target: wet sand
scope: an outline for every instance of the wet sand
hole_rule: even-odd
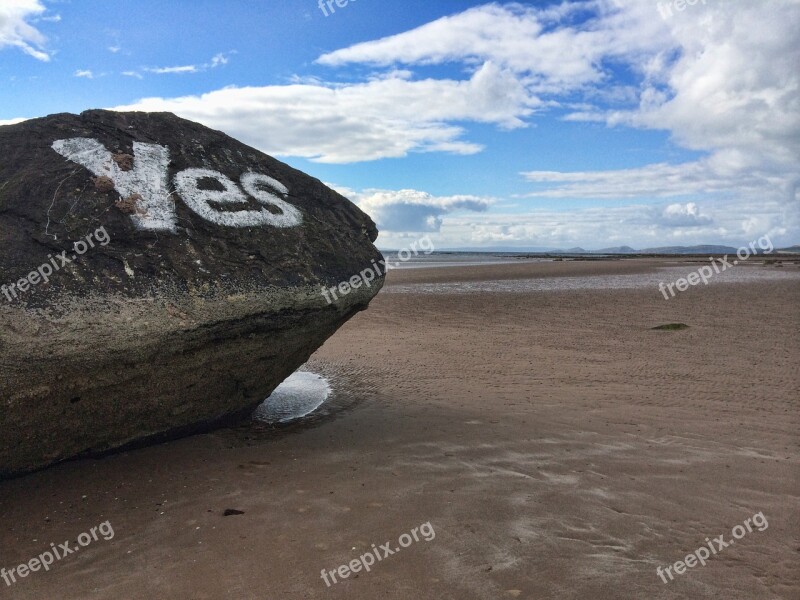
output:
[[[800,378],[799,374],[800,278],[693,287],[667,302],[655,287],[535,292],[419,293],[403,286],[489,280],[644,274],[675,259],[542,263],[392,271],[386,288],[369,307],[338,332],[313,358],[309,368],[330,378],[333,399],[308,423],[277,428],[247,425],[94,460],[77,461],[0,484],[0,566],[9,569],[108,520],[115,538],[96,542],[9,587],[0,578],[0,598],[352,599],[665,598],[800,599]],[[722,534],[730,541],[732,529],[761,511],[769,523],[763,531],[754,530],[665,585],[657,573]],[[426,523],[433,527],[435,539],[418,541],[329,588],[320,576],[388,542],[394,551],[400,536]],[[685,331],[652,331],[652,327],[673,321],[690,325]],[[687,274],[699,265],[686,262]]]

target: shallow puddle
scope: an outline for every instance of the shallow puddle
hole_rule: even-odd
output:
[[[303,418],[317,410],[328,398],[332,391],[328,380],[322,376],[312,372],[300,371],[294,373],[278,386],[272,393],[256,410],[253,415],[254,420],[270,424],[287,423]]]

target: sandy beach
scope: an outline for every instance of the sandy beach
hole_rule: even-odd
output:
[[[370,306],[330,338],[305,367],[328,378],[334,395],[319,413],[299,424],[279,428],[248,424],[97,459],[74,461],[0,484],[0,567],[11,569],[108,521],[114,532],[9,585],[0,579],[0,598],[319,599],[445,599],[560,598],[631,599],[718,598],[759,600],[800,598],[800,467],[798,345],[800,281],[798,264],[741,266],[781,276],[694,287],[667,301],[655,286],[558,288],[559,278],[659,277],[657,269],[690,273],[698,264],[677,258],[532,263],[391,271],[387,285]],[[721,535],[729,544],[679,575],[673,565]],[[500,291],[458,288],[458,284],[505,281]],[[369,554],[377,557],[369,569],[338,570]],[[690,326],[683,331],[658,331],[651,328],[672,322]],[[673,567],[664,581],[656,571]]]

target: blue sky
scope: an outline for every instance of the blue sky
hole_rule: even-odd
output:
[[[757,3],[699,0],[678,10],[674,5],[643,0],[508,3],[354,0],[322,10],[315,0],[136,2],[109,0],[1,0],[0,17],[0,122],[92,108],[167,110],[224,131],[319,178],[354,200],[379,223],[383,247],[399,247],[427,233],[439,247],[598,248],[625,244],[640,248],[674,244],[723,243],[740,246],[767,234],[780,246],[800,242],[797,189],[800,178],[800,76],[799,5],[797,0],[767,0]]]

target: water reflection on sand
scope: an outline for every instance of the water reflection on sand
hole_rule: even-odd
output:
[[[278,423],[287,423],[309,415],[320,407],[328,398],[331,393],[331,387],[325,378],[315,373],[304,371],[294,373],[279,385],[272,393],[256,410],[253,416],[255,420],[271,424]]]
[[[489,292],[502,293],[575,291],[573,290],[631,289],[652,288],[657,294],[659,284],[673,282],[697,270],[697,266],[687,264],[680,267],[665,267],[651,273],[553,277],[507,280],[403,284],[388,284],[381,293],[429,293],[436,294]],[[711,278],[708,285],[775,281],[786,280],[800,280],[800,269],[789,267],[782,269],[772,267],[752,266],[743,266],[728,270]]]

